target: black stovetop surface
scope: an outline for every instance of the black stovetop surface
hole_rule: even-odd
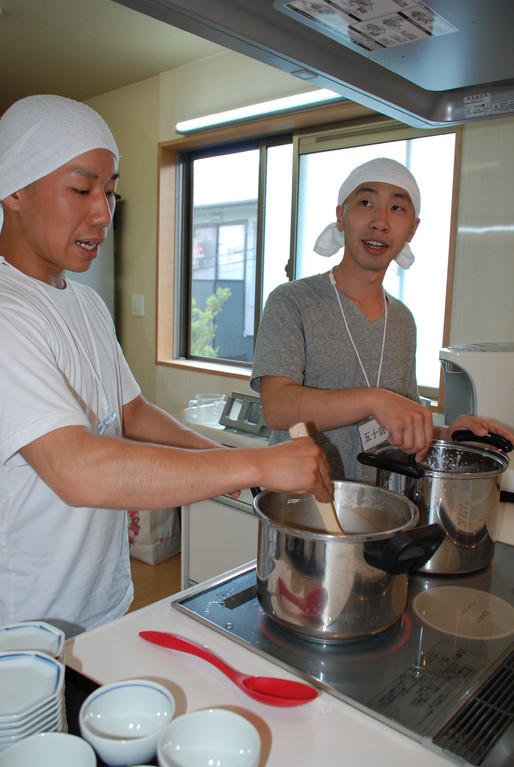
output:
[[[307,641],[274,624],[264,612],[256,595],[256,566],[246,566],[219,580],[198,586],[193,593],[173,601],[172,607],[179,610],[343,700],[412,737],[433,744],[441,731],[495,674],[502,674],[506,668],[512,668],[511,683],[514,687],[514,586],[513,547],[496,543],[494,560],[488,568],[476,573],[458,576],[438,576],[419,573],[409,577],[409,596],[406,610],[394,626],[374,637],[351,643],[333,644]],[[444,594],[436,589],[444,589],[447,595],[467,598],[470,608],[484,602],[483,616],[488,628],[483,635],[457,636],[440,628],[437,609],[435,625],[426,622],[416,607],[422,601]],[[507,733],[510,744],[506,762],[464,755],[464,760],[474,764],[514,765],[512,700],[496,740]],[[499,608],[501,620],[496,624],[494,610]],[[445,744],[444,748],[454,752],[453,746]]]

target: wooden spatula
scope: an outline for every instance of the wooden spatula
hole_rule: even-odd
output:
[[[314,498],[318,510],[323,523],[323,525],[327,533],[336,534],[345,533],[339,522],[333,502],[323,503]],[[305,423],[298,423],[290,427],[289,432],[292,439],[300,437],[309,436],[309,432]]]

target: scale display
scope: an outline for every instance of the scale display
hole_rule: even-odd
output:
[[[235,431],[260,436],[268,439],[271,434],[271,431],[265,422],[262,410],[262,404],[259,396],[240,392],[233,392],[228,398],[221,416],[219,423],[227,428]]]

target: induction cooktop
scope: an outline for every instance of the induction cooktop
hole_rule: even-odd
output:
[[[514,586],[513,547],[496,543],[494,560],[489,567],[476,573],[457,576],[429,576],[419,573],[409,578],[409,596],[406,610],[396,624],[380,634],[363,640],[336,644],[312,643],[274,624],[260,606],[256,592],[256,567],[251,564],[199,586],[191,593],[172,602],[172,606],[346,702],[460,763],[499,767],[513,767],[514,758]]]

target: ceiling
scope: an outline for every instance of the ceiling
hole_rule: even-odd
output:
[[[217,54],[225,50],[218,45],[108,0],[0,0],[0,67],[1,77],[0,100],[0,114],[17,99],[39,93],[52,93],[82,100],[108,92],[155,75]]]

